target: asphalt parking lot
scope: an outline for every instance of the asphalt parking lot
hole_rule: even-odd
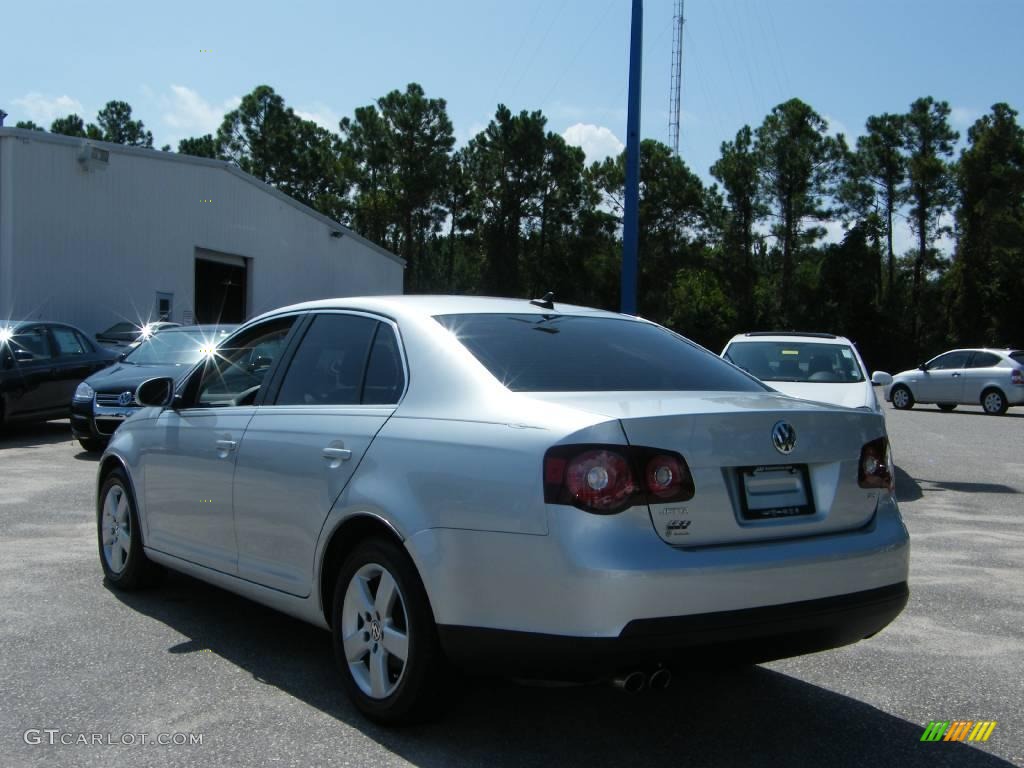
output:
[[[443,721],[391,732],[364,721],[339,691],[326,633],[185,577],[174,575],[158,590],[123,596],[104,587],[97,557],[93,503],[95,460],[71,441],[66,421],[11,429],[0,439],[0,766],[212,766],[216,765],[461,766],[818,766],[823,765],[978,766],[1024,765],[1024,527],[1024,408],[997,419],[968,406],[947,415],[929,406],[906,412],[887,411],[903,513],[912,536],[911,601],[905,613],[878,637],[844,649],[757,667],[707,674],[683,674],[668,692],[632,696],[607,688],[542,688],[503,683],[474,683]],[[918,741],[929,720],[998,720],[989,742],[977,745]],[[163,733],[202,734],[200,745],[141,744]],[[102,744],[61,744],[58,734],[99,734]],[[57,744],[49,745],[44,729],[58,729]]]

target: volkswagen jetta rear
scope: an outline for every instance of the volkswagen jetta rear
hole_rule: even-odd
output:
[[[536,476],[528,491],[545,502],[545,536],[478,533],[447,526],[418,533],[407,544],[425,572],[444,646],[451,657],[479,662],[500,657],[520,673],[568,676],[604,674],[631,668],[696,663],[704,654],[762,660],[837,647],[877,633],[901,611],[907,601],[908,538],[897,507],[884,420],[880,415],[792,399],[775,393],[708,352],[651,323],[609,315],[588,317],[552,313],[549,317],[511,314],[452,315],[436,318],[513,396],[503,405],[535,430]],[[516,503],[515,493],[495,496],[495,505]]]

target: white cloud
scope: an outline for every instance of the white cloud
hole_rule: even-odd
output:
[[[950,109],[950,121],[954,127],[964,129],[970,127],[981,115],[978,111],[970,108],[955,106]]]
[[[849,131],[843,122],[826,114],[823,117],[827,124],[827,134],[834,136],[842,134],[849,139],[852,138]]]
[[[295,109],[295,114],[301,118],[315,123],[326,130],[337,133],[340,116],[330,108],[321,103],[316,103],[308,109]]]
[[[584,151],[588,162],[592,163],[601,161],[610,156],[616,156],[624,150],[624,145],[609,128],[592,124],[577,123],[568,127],[562,134],[565,141],[569,144],[581,147]]]
[[[174,133],[176,138],[214,133],[220,125],[226,113],[236,108],[242,100],[238,97],[232,97],[219,104],[212,103],[206,100],[196,91],[183,85],[172,85],[170,87],[170,94],[160,96],[161,114],[162,121]]]
[[[29,119],[47,128],[53,120],[59,117],[74,113],[86,119],[83,106],[81,102],[67,95],[53,97],[44,95],[37,92],[32,92],[24,96],[13,100],[13,104],[22,110],[25,118]],[[22,119],[22,115],[13,115],[17,119],[11,122]]]

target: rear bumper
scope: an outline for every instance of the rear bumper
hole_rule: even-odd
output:
[[[844,646],[873,635],[890,623],[904,609],[910,593],[905,581],[880,588],[825,598],[740,610],[636,620],[627,624],[616,638],[575,637],[458,626],[439,626],[440,640],[447,656],[457,663],[475,669],[499,666],[496,671],[526,675],[580,677],[612,673],[628,667],[663,664],[680,668],[694,668],[694,663],[743,661],[760,662]]]
[[[405,544],[423,580],[438,625],[579,638],[620,639],[665,621],[774,607],[868,592],[908,582],[909,540],[895,501],[884,499],[869,524],[858,530],[819,536],[687,549],[669,546],[656,535],[646,507],[608,516],[590,515],[570,507],[549,507],[549,535],[501,533],[455,529],[426,529],[407,538]],[[850,635],[863,637],[878,628],[854,626]]]

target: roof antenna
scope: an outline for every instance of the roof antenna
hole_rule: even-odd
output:
[[[534,299],[530,301],[530,304],[546,309],[554,309],[554,292],[549,291],[540,299]]]

